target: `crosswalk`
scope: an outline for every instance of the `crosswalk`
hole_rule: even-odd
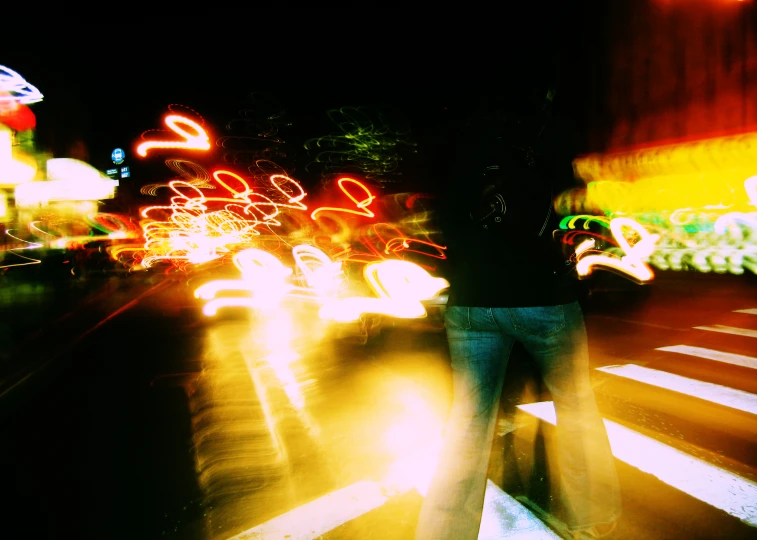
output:
[[[728,322],[740,321],[744,326],[719,324],[692,326],[692,332],[684,334],[693,341],[655,347],[655,351],[669,353],[671,358],[691,369],[692,364],[703,363],[699,378],[670,372],[667,357],[652,356],[648,362],[633,362],[599,367],[595,370],[604,376],[604,384],[597,389],[599,401],[603,394],[616,392],[624,383],[632,387],[628,394],[637,397],[632,401],[634,409],[647,407],[651,412],[636,412],[635,418],[619,409],[613,411],[614,419],[604,419],[615,458],[654,477],[659,481],[715,508],[751,527],[757,527],[757,438],[753,437],[757,422],[757,393],[704,380],[708,373],[722,372],[727,366],[735,366],[734,386],[754,387],[751,371],[757,369],[757,356],[743,353],[753,350],[757,353],[757,323],[757,307],[734,310]],[[699,429],[716,438],[710,430],[720,424],[741,427],[742,433],[731,434],[734,439],[743,438],[741,457],[752,455],[755,459],[748,463],[725,459],[730,442],[711,442],[716,452],[689,442],[685,431],[698,424]],[[518,405],[520,412],[550,425],[556,422],[553,403],[548,401]],[[688,427],[668,427],[664,430],[648,423],[641,428],[638,418],[656,416],[682,420]],[[703,347],[709,334],[726,334],[732,341],[717,340],[717,348]],[[682,398],[659,398],[655,391]],[[684,410],[664,411],[665,407]]]
[[[676,333],[663,328],[648,332],[654,341],[646,345],[649,354],[625,362],[599,366],[594,373],[602,383],[597,385],[597,393],[614,456],[631,470],[707,508],[757,535],[757,382],[749,376],[757,367],[757,356],[748,353],[757,348],[757,306],[732,311],[722,323],[693,326],[685,332]],[[322,495],[247,529],[238,528],[234,540],[251,538],[311,540],[353,538],[343,531],[347,523],[357,523],[387,506],[398,496],[414,489],[406,485],[400,493],[395,484],[383,478],[366,478]],[[558,538],[525,498],[506,492],[489,480],[479,538]],[[517,406],[518,415],[506,430],[518,437],[526,437],[524,417],[549,429],[557,423],[553,403],[542,401]],[[638,532],[624,536],[620,529],[618,539],[659,538],[674,536],[639,536]],[[387,373],[387,380],[397,387],[398,373]],[[682,509],[679,517],[666,515],[666,519],[689,519]],[[740,538],[749,536],[709,536],[705,530],[702,537]],[[417,491],[416,505],[425,491],[414,486]],[[271,392],[258,391],[263,397]]]

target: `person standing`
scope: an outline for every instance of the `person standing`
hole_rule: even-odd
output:
[[[612,532],[621,512],[620,489],[608,437],[597,406],[590,379],[587,336],[579,296],[578,280],[570,273],[552,236],[559,219],[553,208],[553,198],[567,181],[573,182],[568,134],[562,122],[554,86],[536,81],[522,90],[481,92],[471,113],[461,116],[438,147],[441,168],[435,178],[439,185],[439,222],[447,250],[447,267],[443,272],[451,284],[444,322],[452,367],[453,395],[440,461],[421,508],[416,533],[416,540],[477,539],[482,514],[488,467],[503,381],[512,345],[520,341],[538,367],[543,380],[553,398],[557,419],[557,443],[567,527],[574,538],[598,538]]]

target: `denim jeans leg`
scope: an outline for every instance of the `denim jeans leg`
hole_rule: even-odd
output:
[[[489,460],[503,379],[513,340],[500,332],[488,308],[449,307],[444,318],[451,359],[453,386],[453,399],[445,434],[445,444],[436,472],[422,506],[416,531],[416,540],[475,540],[478,536],[483,506]]]
[[[545,384],[552,395],[556,413],[557,452],[562,481],[563,502],[568,513],[568,526],[577,529],[615,521],[621,513],[620,489],[615,464],[605,426],[597,405],[590,379],[588,343],[582,311],[578,303],[557,306],[510,309],[519,337],[539,367]]]

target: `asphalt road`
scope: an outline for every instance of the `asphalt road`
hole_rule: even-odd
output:
[[[231,308],[207,318],[192,293],[197,282],[170,281],[156,275],[145,279],[92,281],[69,307],[50,314],[41,332],[28,332],[0,380],[0,461],[6,473],[0,512],[11,538],[157,538],[198,539],[254,538],[411,539],[424,482],[449,400],[449,376],[444,338],[437,316],[412,323],[384,320],[369,330],[359,325],[325,326],[311,309],[301,307],[263,314]],[[757,538],[757,410],[757,340],[757,281],[753,275],[733,276],[670,273],[642,287],[610,275],[598,276],[585,303],[597,400],[608,424],[623,488],[624,512],[614,539]],[[518,521],[512,516],[529,500],[550,510],[555,500],[552,429],[547,413],[550,399],[524,353],[516,349],[509,367],[490,470],[491,485],[481,538],[550,538],[550,532],[535,532],[533,512]],[[11,306],[20,317],[53,290],[49,287]]]

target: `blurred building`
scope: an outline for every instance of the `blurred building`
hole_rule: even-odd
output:
[[[657,142],[711,137],[757,128],[757,104],[750,98],[757,90],[757,20],[754,0],[614,0],[610,2],[587,2],[584,6],[586,26],[583,30],[581,58],[571,67],[576,73],[576,95],[580,95],[585,109],[587,132],[586,151],[599,152]]]

